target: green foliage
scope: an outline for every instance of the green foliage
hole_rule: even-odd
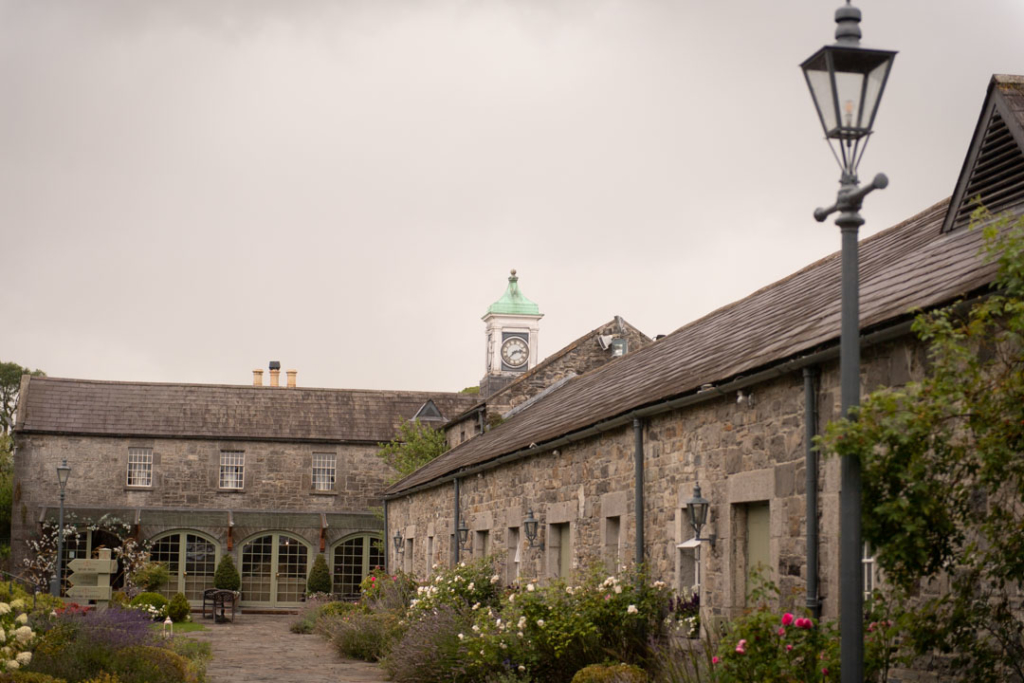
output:
[[[480,393],[480,388],[477,384],[472,386],[469,386],[459,391],[460,394],[476,395]]]
[[[13,362],[0,362],[0,434],[9,434],[13,427],[21,379],[24,374],[29,374],[33,376],[46,376],[42,370],[30,370]]]
[[[598,664],[590,665],[581,669],[573,676],[571,683],[645,683],[648,679],[645,671],[635,665],[621,664]]]
[[[147,561],[140,566],[132,575],[132,580],[135,585],[148,592],[157,592],[166,584],[169,579],[169,570],[164,563]]]
[[[449,447],[443,430],[436,430],[415,420],[401,425],[398,437],[385,444],[380,444],[380,449],[376,455],[394,469],[398,473],[391,481],[395,481],[413,472],[447,451]]]
[[[11,536],[11,517],[13,506],[13,440],[10,434],[0,433],[0,542],[9,544]]]
[[[183,593],[179,592],[173,596],[168,605],[167,614],[171,619],[175,623],[188,621],[191,610],[188,600]]]
[[[373,570],[360,584],[360,603],[370,610],[380,610],[384,609],[403,610],[409,605],[417,589],[417,582],[413,576],[400,570],[393,573],[386,572],[382,569],[378,568]]]
[[[226,553],[221,558],[215,571],[214,580],[214,587],[219,589],[235,591],[239,590],[241,586],[241,579],[231,555]]]
[[[371,662],[382,660],[402,631],[401,613],[391,610],[372,612],[357,610],[352,611],[340,618],[330,620],[325,626],[322,632],[327,636],[342,655]]]
[[[486,560],[439,570],[431,582],[419,588],[407,614],[408,628],[384,663],[394,680],[431,680],[480,681],[497,672],[515,678],[521,675],[540,682],[562,682],[584,666],[603,662],[610,656],[630,664],[643,665],[649,660],[648,643],[663,634],[671,591],[663,584],[649,585],[645,573],[632,571],[618,577],[595,572],[584,574],[577,584],[559,580],[543,586],[528,581],[506,594],[499,588],[500,578]]]
[[[332,592],[332,585],[331,578],[326,560],[323,554],[318,554],[315,559],[309,574],[307,584],[307,592],[311,594],[319,593],[328,594]]]
[[[19,670],[0,674],[0,683],[65,683],[64,679],[55,678],[45,674],[34,672]]]
[[[130,606],[136,608],[148,608],[148,612],[156,618],[166,616],[166,609],[169,603],[166,597],[159,593],[151,592],[144,592],[139,594],[130,601]]]
[[[929,367],[926,379],[898,388],[877,391],[864,399],[854,421],[844,420],[831,424],[821,442],[827,453],[858,458],[862,463],[864,507],[863,535],[875,550],[877,562],[891,584],[912,594],[922,583],[945,577],[949,589],[936,597],[920,599],[906,621],[906,643],[922,654],[937,651],[950,654],[950,664],[961,680],[991,682],[1024,678],[1024,623],[1017,591],[1024,580],[1024,398],[1024,219],[992,221],[985,229],[986,255],[998,264],[995,292],[969,308],[953,307],[919,316],[913,329],[927,345]],[[975,218],[991,219],[982,211]]]

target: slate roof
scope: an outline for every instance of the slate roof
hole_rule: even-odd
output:
[[[393,438],[402,422],[413,417],[428,400],[433,401],[444,417],[453,417],[475,404],[479,397],[452,393],[254,387],[246,386],[120,382],[33,377],[23,383],[17,415],[16,432],[84,435],[289,441],[346,442],[383,443]]]
[[[388,488],[386,495],[397,494],[469,467],[566,435],[641,407],[696,391],[705,383],[718,383],[836,343],[839,335],[840,311],[840,256],[837,252],[775,283],[683,327],[657,342],[568,382],[557,391],[484,435],[457,447]],[[912,309],[930,307],[988,286],[996,268],[977,257],[983,239],[979,230],[940,231],[949,201],[945,200],[902,223],[860,242],[861,326],[866,330],[907,315]]]

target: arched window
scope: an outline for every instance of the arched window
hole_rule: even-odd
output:
[[[182,530],[159,535],[153,539],[150,554],[150,560],[166,565],[170,575],[167,583],[160,591],[169,598],[181,591],[192,603],[201,603],[204,589],[213,587],[213,579],[219,555],[219,544],[209,536],[193,530]]]
[[[359,586],[372,569],[384,566],[384,557],[381,536],[374,534],[361,534],[343,540],[335,546],[332,555],[333,592],[339,597],[346,599],[357,598],[359,594]]]

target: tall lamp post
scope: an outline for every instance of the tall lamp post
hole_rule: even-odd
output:
[[[60,493],[58,536],[58,542],[55,574],[51,581],[50,594],[59,598],[61,592],[62,565],[63,559],[63,540],[64,506],[66,486],[71,470],[65,458],[61,465],[56,468]]]
[[[836,222],[842,234],[841,326],[840,361],[842,415],[846,416],[859,402],[859,314],[858,229],[865,222],[859,213],[864,197],[875,189],[884,189],[889,181],[881,172],[866,186],[858,188],[857,168],[864,152],[895,55],[893,51],[867,49],[860,46],[860,11],[848,3],[836,11],[836,43],[820,49],[801,65],[824,131],[842,172],[837,200],[832,206],[814,211],[815,219],[822,223],[833,212],[839,212]],[[840,535],[840,589],[841,679],[843,683],[863,683],[863,606],[861,552],[861,482],[860,461],[848,455],[841,462]]]

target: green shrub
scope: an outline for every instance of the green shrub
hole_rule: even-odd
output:
[[[188,620],[191,610],[189,602],[183,593],[178,592],[172,598],[168,606],[167,613],[171,620],[176,623]]]
[[[131,607],[144,609],[154,618],[160,618],[166,616],[166,609],[168,605],[168,599],[160,593],[144,592],[132,599],[130,603]]]
[[[644,670],[636,666],[625,664],[593,664],[579,670],[572,679],[571,683],[646,683],[647,676]]]
[[[241,586],[241,579],[230,554],[225,554],[221,559],[216,569],[214,577],[214,587],[219,589],[235,591],[239,590]]]
[[[392,611],[384,611],[367,613],[362,611],[353,611],[345,616],[331,619],[323,628],[323,632],[327,635],[340,653],[346,656],[371,662],[382,660],[402,631],[400,613]]]
[[[20,670],[0,674],[0,683],[65,683],[63,679],[53,677],[45,674]]]
[[[204,682],[207,663],[212,659],[212,647],[210,643],[197,641],[187,637],[176,637],[171,640],[171,649],[186,661],[190,671],[195,680]]]
[[[110,605],[115,606],[126,607],[130,605],[130,600],[124,591],[114,591],[111,596]]]
[[[406,610],[417,591],[417,581],[413,576],[400,570],[390,573],[379,568],[374,570],[360,583],[360,601],[367,607],[374,610],[387,609]]]
[[[329,594],[332,590],[332,583],[326,560],[323,554],[318,554],[315,559],[309,574],[307,584],[307,592],[311,594],[320,593]]]
[[[169,579],[169,571],[165,564],[158,562],[145,562],[132,576],[133,583],[147,592],[157,592],[166,584]]]
[[[333,601],[324,605],[319,608],[320,615],[329,617],[342,616],[354,611],[364,611],[363,606],[358,603],[354,603],[342,601]]]

